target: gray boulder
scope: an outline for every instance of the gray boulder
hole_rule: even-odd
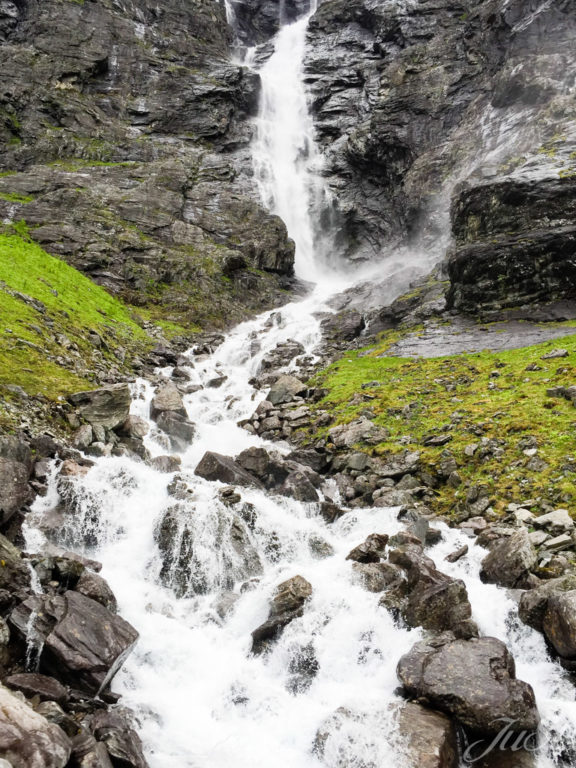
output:
[[[576,574],[569,574],[565,576],[547,581],[540,586],[523,592],[519,604],[519,617],[526,624],[539,631],[543,631],[543,627],[544,619],[550,598],[565,592],[576,590]]]
[[[537,565],[537,553],[530,539],[529,534],[526,528],[521,528],[519,531],[495,544],[491,551],[482,561],[480,575],[482,580],[487,583],[493,583],[512,588],[520,588],[526,584],[531,570]]]
[[[278,492],[282,495],[290,497],[302,502],[308,502],[310,503],[319,501],[319,496],[307,473],[297,470],[291,472],[286,478],[283,484],[278,488]]]
[[[576,659],[576,589],[567,592],[551,596],[548,600],[543,622],[543,632],[556,651],[562,658],[572,660]]]
[[[176,413],[186,418],[187,414],[183,402],[182,396],[176,386],[170,380],[157,389],[151,403],[151,416],[155,421],[161,413]]]
[[[0,755],[11,768],[64,768],[68,763],[71,753],[71,743],[64,731],[33,710],[29,705],[18,698],[5,687],[0,685]]]
[[[332,428],[329,433],[329,438],[337,448],[351,448],[354,444],[363,442],[371,445],[375,445],[387,438],[389,434],[387,430],[376,425],[364,416],[350,423]]]
[[[398,714],[397,722],[399,735],[405,745],[410,765],[420,768],[459,768],[459,753],[455,726],[452,720],[445,715],[415,703],[410,702],[403,705]]]
[[[252,632],[252,652],[256,654],[261,653],[282,631],[291,621],[303,615],[305,602],[312,595],[312,585],[305,579],[298,575],[279,585],[272,600],[268,620]]]
[[[262,483],[254,476],[249,473],[232,458],[214,452],[208,451],[204,455],[200,462],[195,469],[195,474],[210,481],[219,481],[228,485],[250,486],[263,487]]]
[[[378,563],[381,558],[385,557],[387,544],[389,540],[389,536],[385,534],[371,534],[364,542],[356,547],[347,555],[346,559],[355,561],[359,563]]]
[[[98,742],[105,744],[108,753],[114,766],[118,765],[124,768],[148,768],[148,764],[144,758],[141,741],[133,726],[129,714],[120,710],[114,711],[98,711],[91,719],[90,728]]]
[[[267,396],[266,400],[274,405],[278,405],[291,402],[297,397],[305,394],[307,390],[307,385],[292,375],[281,375],[271,388]]]
[[[34,498],[28,483],[32,470],[32,460],[29,445],[15,437],[6,435],[0,437],[0,524],[5,523],[20,509],[29,503]]]
[[[506,719],[512,732],[533,731],[538,727],[539,719],[534,693],[530,685],[516,679],[514,659],[504,643],[495,638],[485,637],[468,640],[454,640],[453,636],[448,633],[432,641],[418,643],[400,659],[397,670],[398,677],[410,697],[426,699],[432,706],[454,717],[467,728],[483,734],[496,734],[502,729],[502,718]]]
[[[122,618],[113,614],[99,603],[73,591],[67,591],[63,596],[33,595],[13,610],[9,621],[23,640],[29,638],[30,622],[34,620],[34,627],[39,653],[40,671],[92,695],[98,694],[110,681],[132,649],[138,637],[136,630]]]
[[[124,423],[128,417],[131,401],[131,394],[128,384],[121,383],[90,391],[79,392],[69,396],[69,400],[79,411],[85,420],[92,425],[98,425],[106,429],[115,429]]]
[[[165,411],[158,414],[156,422],[160,429],[169,435],[172,450],[179,451],[185,451],[189,446],[193,440],[196,432],[195,425],[180,413],[169,411]]]

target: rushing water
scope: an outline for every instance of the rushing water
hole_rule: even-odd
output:
[[[319,517],[317,507],[252,489],[241,491],[243,502],[253,504],[248,523],[240,518],[241,506],[227,507],[219,496],[220,485],[197,478],[193,470],[207,449],[233,456],[248,446],[267,444],[236,425],[251,414],[264,395],[249,385],[265,354],[286,339],[296,339],[312,355],[320,337],[317,313],[336,286],[325,280],[308,299],[238,326],[211,356],[189,354],[191,380],[201,385],[222,374],[228,377],[220,389],[204,388],[184,398],[189,418],[198,425],[195,439],[183,454],[179,476],[188,490],[176,500],[167,487],[175,479],[127,458],[100,458],[85,477],[71,479],[73,501],[66,522],[53,542],[46,541],[42,521],[59,500],[56,471],[47,496],[36,503],[28,522],[28,547],[32,552],[59,542],[102,561],[104,575],[118,597],[120,612],[141,632],[138,645],[115,680],[114,687],[137,715],[151,768],[269,768],[271,761],[283,768],[310,768],[321,765],[313,747],[318,729],[328,732],[322,763],[330,768],[408,768],[394,725],[397,659],[421,637],[420,631],[399,628],[378,604],[379,595],[365,591],[354,579],[346,554],[372,532],[392,533],[400,528],[394,508],[352,510],[330,527]],[[307,18],[279,32],[275,52],[263,69],[264,98],[254,156],[269,206],[283,216],[297,244],[298,273],[309,278],[319,268],[314,256],[315,227],[313,217],[314,151],[301,71]],[[518,623],[515,606],[504,590],[482,584],[477,576],[484,551],[472,545],[469,557],[454,565],[443,564],[444,555],[463,544],[465,534],[444,528],[444,540],[429,553],[444,570],[465,580],[481,631],[507,641],[516,657],[519,677],[534,685],[545,731],[556,734],[538,761],[540,768],[556,764],[563,745],[576,746],[574,691],[564,672],[549,658],[541,635]],[[302,617],[292,622],[267,656],[250,654],[251,632],[265,620],[274,586],[298,573],[312,583],[313,594]],[[175,555],[167,565],[160,555],[156,532],[170,509],[178,520],[173,537],[173,556],[186,538],[191,568],[183,568]],[[134,386],[132,413],[148,418],[153,386],[140,380]],[[163,436],[153,425],[145,443],[153,455],[167,453]],[[247,540],[251,561],[233,545],[239,526]],[[318,672],[308,680],[305,668],[313,657]]]

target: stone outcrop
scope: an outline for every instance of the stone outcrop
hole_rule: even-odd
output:
[[[494,638],[485,637],[468,640],[455,640],[449,634],[432,641],[417,643],[410,652],[401,658],[398,667],[398,676],[406,691],[411,697],[427,699],[430,705],[455,717],[466,727],[481,734],[497,734],[502,726],[501,717],[511,721],[511,732],[533,731],[537,728],[539,720],[533,690],[528,684],[516,679],[514,660],[504,643]]]

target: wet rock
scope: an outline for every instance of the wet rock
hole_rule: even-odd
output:
[[[331,502],[327,501],[323,501],[320,505],[320,513],[324,520],[329,524],[333,523],[345,514],[347,512],[335,504]]]
[[[58,726],[51,723],[4,687],[0,685],[0,732],[1,736],[0,751],[1,756],[13,768],[65,768],[71,755],[71,743],[67,736]]]
[[[378,563],[381,559],[385,557],[386,551],[386,546],[389,540],[389,536],[385,534],[371,534],[364,542],[355,548],[347,555],[346,559],[355,561],[359,563]]]
[[[172,450],[179,451],[185,451],[193,441],[196,432],[195,425],[179,413],[167,411],[160,413],[155,420],[160,429],[169,435]]]
[[[388,431],[376,425],[366,417],[362,417],[348,424],[332,428],[329,432],[329,437],[332,443],[338,448],[349,448],[358,443],[364,442],[374,446],[388,437]]]
[[[543,632],[558,654],[565,659],[571,660],[576,659],[576,589],[566,592],[553,594],[548,598],[543,621]]]
[[[95,737],[85,732],[77,735],[72,739],[73,753],[73,759],[76,768],[114,768],[105,745],[97,743]]]
[[[131,401],[130,387],[126,384],[116,384],[92,391],[80,392],[69,396],[69,401],[75,405],[85,420],[92,425],[97,425],[107,429],[114,429],[123,424],[128,418]]]
[[[465,585],[462,580],[453,578],[437,570],[433,561],[424,555],[421,547],[413,544],[407,544],[390,552],[388,561],[404,570],[406,574],[406,582],[398,593],[390,595],[391,607],[395,604],[399,606],[401,616],[409,626],[421,626],[426,629],[438,631],[450,630],[462,637],[470,637],[478,634],[478,629],[471,619],[472,611]]]
[[[0,523],[6,523],[14,514],[32,501],[33,495],[28,483],[32,470],[32,460],[29,445],[15,437],[5,435],[0,437]]]
[[[307,503],[317,502],[319,499],[318,493],[310,480],[308,475],[304,472],[298,470],[290,472],[282,484],[277,490],[282,495],[290,497],[302,502],[309,502]]]
[[[248,472],[232,458],[223,455],[208,451],[204,455],[197,467],[196,466],[195,474],[210,481],[219,481],[228,485],[250,486],[263,487],[262,483],[254,476]]]
[[[148,433],[150,428],[148,422],[144,418],[134,415],[129,415],[128,417],[116,430],[119,435],[125,437],[139,439],[143,439]]]
[[[149,768],[144,757],[140,738],[134,729],[129,714],[125,711],[102,711],[96,713],[92,718],[90,724],[91,730],[97,740],[105,745],[113,765],[117,765],[123,768]]]
[[[445,559],[448,562],[453,563],[457,562],[461,559],[468,553],[469,549],[468,545],[464,545],[464,546],[446,556]]]
[[[326,472],[329,466],[329,458],[325,452],[306,449],[298,449],[289,453],[286,459],[310,468],[312,470],[317,473],[322,474]]]
[[[117,602],[114,594],[105,579],[97,574],[85,569],[74,588],[75,591],[99,603],[109,610],[113,613],[117,612]]]
[[[46,718],[48,722],[53,723],[61,728],[68,737],[72,738],[78,734],[79,726],[78,721],[68,714],[54,701],[47,701],[39,703],[35,708],[36,712]]]
[[[352,566],[353,572],[355,576],[366,590],[371,592],[378,593],[388,589],[392,587],[396,587],[403,582],[402,570],[389,563],[370,562],[366,563],[354,562]]]
[[[126,621],[110,612],[99,603],[73,591],[69,591],[61,596],[31,596],[11,612],[10,622],[22,638],[28,637],[29,623],[33,614],[39,618],[33,624],[40,643],[40,671],[46,674],[53,675],[58,679],[90,694],[96,694],[111,680],[136,642],[138,634]]]
[[[78,448],[78,450],[85,450],[93,442],[94,438],[93,427],[89,424],[84,424],[79,427],[73,437],[72,443],[74,447]]]
[[[149,460],[148,463],[150,467],[159,472],[168,474],[176,472],[181,468],[181,459],[179,456],[171,455],[164,455],[155,457]]]
[[[278,405],[291,402],[298,396],[304,395],[307,390],[307,386],[294,376],[288,375],[281,375],[270,390],[267,396],[266,400],[274,405]]]
[[[183,403],[183,398],[176,386],[170,380],[158,388],[151,403],[151,417],[155,420],[163,413],[173,413],[178,414],[187,419],[187,413]]]
[[[454,640],[445,635],[427,644],[423,642],[417,643],[412,650],[401,658],[397,668],[398,677],[409,696],[416,698],[423,697],[434,707],[458,719],[465,727],[482,734],[497,734],[502,728],[501,718],[505,718],[512,732],[533,731],[537,728],[539,720],[533,690],[528,684],[516,679],[514,661],[505,644],[495,638],[485,637],[468,640]]]
[[[365,327],[365,322],[363,317],[357,309],[348,309],[326,318],[321,322],[322,332],[326,340],[330,342],[348,342],[354,340],[361,334]]]
[[[576,574],[569,574],[560,578],[551,579],[536,588],[527,590],[522,593],[519,604],[519,617],[526,624],[539,631],[543,631],[543,624],[548,604],[549,599],[564,592],[568,592],[576,590]]]
[[[495,544],[491,551],[482,561],[480,576],[484,582],[497,584],[509,587],[522,587],[528,578],[531,570],[537,565],[537,554],[530,540],[528,532],[524,527],[512,535]]]
[[[8,676],[5,680],[5,685],[11,689],[20,691],[29,698],[36,696],[42,701],[53,701],[57,703],[62,704],[66,702],[68,698],[68,693],[65,687],[55,679],[38,673],[20,673]]]
[[[400,737],[407,747],[407,756],[411,765],[421,768],[458,768],[459,762],[459,755],[455,724],[445,715],[415,703],[407,703],[402,706],[398,715],[398,729]]]
[[[16,547],[4,536],[0,533],[0,560],[2,564],[0,568],[0,589],[15,592],[30,585],[30,571],[23,560],[21,551]]]
[[[291,621],[303,615],[305,602],[312,595],[312,586],[307,580],[298,575],[284,582],[278,586],[271,602],[271,607],[268,619],[265,623],[252,632],[252,652],[257,654],[265,650],[270,641],[276,638]]]

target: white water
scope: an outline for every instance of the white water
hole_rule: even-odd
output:
[[[86,477],[74,479],[76,504],[55,541],[101,560],[104,574],[118,597],[120,613],[140,631],[140,642],[113,683],[126,705],[136,711],[151,768],[269,768],[271,762],[284,768],[311,768],[321,765],[312,750],[316,732],[339,707],[349,711],[350,717],[341,717],[326,743],[323,765],[329,768],[407,768],[394,726],[396,662],[422,634],[399,628],[378,604],[379,595],[367,592],[354,581],[346,553],[372,532],[391,533],[399,529],[395,510],[371,509],[351,511],[330,527],[318,516],[317,507],[251,490],[241,490],[243,500],[255,506],[255,522],[247,535],[261,562],[262,573],[254,582],[231,543],[230,532],[239,510],[225,507],[218,497],[219,485],[196,478],[193,471],[206,449],[231,455],[263,442],[235,425],[251,414],[264,395],[248,385],[264,354],[288,338],[299,340],[311,355],[320,337],[316,313],[335,286],[323,281],[324,294],[318,289],[308,299],[239,326],[208,360],[189,355],[195,381],[201,384],[223,373],[229,377],[220,389],[203,389],[185,398],[189,418],[199,426],[196,438],[182,457],[181,477],[190,491],[185,501],[170,497],[167,486],[173,478],[127,458],[99,459]],[[263,70],[265,95],[255,161],[265,168],[259,176],[271,207],[283,216],[297,244],[297,270],[302,277],[315,276],[320,268],[315,258],[311,159],[314,155],[301,71],[306,19],[280,32],[275,53]],[[507,641],[517,657],[519,677],[534,685],[545,731],[561,732],[539,758],[539,768],[555,765],[562,743],[576,744],[574,691],[565,674],[549,659],[541,636],[514,620],[515,607],[503,590],[481,584],[477,571],[484,552],[473,546],[469,558],[452,566],[442,563],[445,554],[462,544],[463,534],[445,529],[445,540],[430,553],[443,570],[465,579],[481,631]],[[303,617],[290,623],[268,656],[250,655],[251,633],[267,617],[269,600],[277,584],[298,573],[310,581],[314,591]],[[193,539],[193,573],[183,577],[185,597],[177,598],[169,585],[179,580],[175,561],[162,584],[159,579],[162,563],[154,533],[167,511],[177,505],[180,541],[186,526]],[[59,501],[55,474],[48,495],[36,503],[28,523],[28,549],[33,552],[50,546],[42,532],[42,519]],[[303,648],[312,644],[319,668],[308,689],[294,692],[293,666]],[[132,412],[148,418],[153,387],[142,380],[135,385]],[[223,620],[216,609],[219,598],[231,588],[237,597],[234,609]],[[153,454],[166,453],[161,436],[153,430],[146,443]],[[312,548],[320,539],[332,547],[333,554],[320,560]],[[282,112],[281,90],[294,109]],[[264,120],[276,110],[274,121]]]

